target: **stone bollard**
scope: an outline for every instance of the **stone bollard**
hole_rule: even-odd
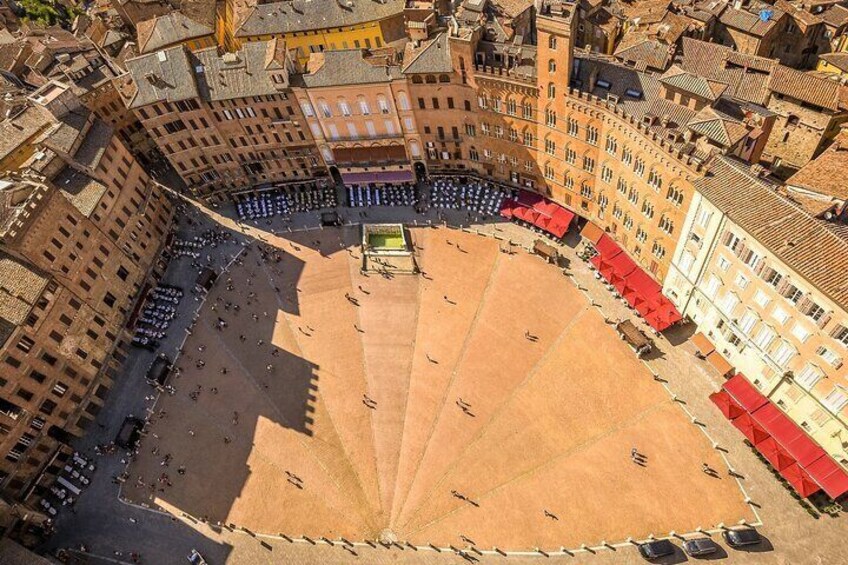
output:
[[[294,539],[285,534],[283,534],[281,533],[280,535],[282,538],[290,543],[294,543]]]
[[[325,542],[326,543],[331,546],[333,546],[335,545],[333,541],[321,535],[320,540]]]
[[[407,541],[405,543],[407,547],[415,551],[418,551],[418,547],[414,545]]]
[[[316,542],[307,536],[306,535],[302,535],[302,539],[311,544],[312,545],[316,545]]]
[[[495,546],[493,546],[492,550],[499,555],[506,557],[507,553]]]
[[[371,540],[365,539],[364,542],[365,543],[369,546],[373,548],[376,548],[376,544],[374,544]]]
[[[441,553],[442,550],[438,547],[433,544],[428,542],[428,546],[432,549],[438,553]]]
[[[549,554],[547,553],[543,550],[537,547],[535,549],[536,552],[545,557],[549,557]]]

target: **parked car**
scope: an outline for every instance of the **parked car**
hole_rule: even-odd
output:
[[[134,449],[140,437],[144,424],[143,420],[128,415],[125,419],[114,441],[115,444],[124,449]]]
[[[208,563],[196,549],[192,549],[191,555],[187,556],[187,560],[193,565],[208,565]]]
[[[658,559],[658,558],[674,554],[675,552],[676,546],[668,540],[655,540],[639,544],[638,547],[640,553],[645,559],[650,560]]]
[[[722,535],[728,544],[734,548],[758,544],[763,540],[760,535],[754,528],[737,528],[723,531]]]
[[[687,555],[694,557],[702,556],[711,554],[717,551],[718,547],[712,539],[705,537],[701,538],[697,538],[684,541],[683,548]]]

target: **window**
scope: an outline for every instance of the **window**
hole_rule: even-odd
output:
[[[721,271],[726,272],[730,268],[731,262],[725,257],[719,254],[717,261],[717,266]]]
[[[751,331],[758,320],[757,314],[752,310],[748,309],[738,321],[737,325],[742,332],[746,335],[750,334]]]
[[[555,142],[551,139],[550,140],[549,138],[545,140],[545,152],[553,156],[556,152],[556,146]]]
[[[823,346],[818,348],[817,353],[820,356],[833,367],[837,368],[841,365],[842,361],[840,357],[835,353],[829,349]]]
[[[788,322],[791,317],[788,312],[778,305],[773,310],[771,315],[780,325],[784,325]]]
[[[592,190],[590,186],[585,182],[581,183],[581,188],[580,193],[583,198],[590,199],[592,198]]]
[[[651,220],[654,216],[654,210],[653,205],[646,197],[643,201],[641,213]]]
[[[548,109],[545,111],[546,119],[546,126],[551,127],[556,127],[556,112],[552,110]]]
[[[660,220],[658,225],[662,231],[669,235],[672,235],[674,231],[674,225],[673,221],[669,218],[667,216],[663,215]]]
[[[762,326],[758,332],[754,339],[754,344],[762,350],[766,350],[776,337],[774,330],[767,326]]]
[[[508,99],[506,105],[506,110],[507,114],[511,116],[515,116],[517,111],[517,105],[514,99]]]
[[[569,164],[574,165],[576,162],[576,151],[570,148],[566,149],[565,161]]]
[[[655,170],[651,170],[649,174],[647,182],[649,186],[653,187],[657,191],[662,188],[662,179],[660,175]]]
[[[596,145],[598,144],[598,129],[592,125],[587,127],[586,139],[589,144]]]
[[[831,334],[834,339],[839,342],[844,346],[848,347],[848,327],[841,324],[838,324],[834,329]]]
[[[616,155],[617,151],[617,140],[610,135],[606,135],[605,148],[606,152],[612,155]]]
[[[710,221],[712,214],[710,211],[702,207],[698,215],[698,219],[697,221],[699,226],[706,228]]]
[[[792,330],[792,334],[799,342],[803,343],[811,336],[811,331],[802,325],[796,322]]]
[[[757,290],[756,294],[755,294],[753,299],[755,303],[759,305],[761,308],[765,308],[769,304],[771,300],[767,294],[761,290]]]
[[[552,74],[556,72],[556,61],[552,59],[548,61],[548,72]]]
[[[567,134],[575,137],[579,135],[579,126],[578,121],[570,117],[567,121]]]
[[[18,349],[24,352],[29,352],[35,344],[34,340],[27,336],[22,336],[17,345]]]
[[[644,175],[645,167],[645,161],[641,158],[636,158],[633,168],[634,172],[640,177]]]
[[[750,282],[748,278],[746,278],[741,272],[737,274],[735,281],[735,285],[741,289],[747,288]]]
[[[383,95],[379,95],[377,100],[379,109],[382,114],[388,114],[390,110],[389,104],[387,100]]]
[[[527,103],[523,103],[522,106],[522,117],[525,119],[532,119],[533,115],[533,109],[531,104]]]
[[[808,362],[795,376],[795,381],[804,388],[808,390],[812,389],[815,385],[824,375],[822,371],[818,367]]]
[[[554,84],[555,83],[549,83],[547,91],[547,96],[550,98],[555,98],[556,96],[556,88]]]
[[[646,241],[647,237],[647,232],[645,232],[644,228],[640,226],[637,230],[636,235],[635,234],[636,239],[639,243],[643,243]]]
[[[613,176],[613,172],[608,166],[604,165],[601,171],[601,180],[606,183],[611,183]]]
[[[351,110],[350,106],[347,101],[343,99],[339,99],[338,104],[339,111],[342,115],[347,117],[351,116]]]
[[[106,305],[110,307],[114,307],[116,300],[116,298],[111,293],[107,292],[103,299],[103,301]]]
[[[837,386],[827,395],[823,401],[823,403],[829,410],[835,414],[839,413],[848,403],[848,395],[845,390]]]
[[[803,294],[801,290],[792,284],[787,282],[780,294],[792,303],[796,304]]]
[[[670,186],[667,195],[667,199],[674,205],[678,207],[682,205],[684,196],[681,190],[674,186]]]
[[[557,37],[555,36],[550,36],[548,42],[548,46],[550,50],[556,50],[557,48]]]
[[[791,359],[795,356],[796,352],[794,348],[787,342],[782,340],[771,356],[775,363],[782,368],[785,368]]]
[[[583,161],[583,169],[590,173],[594,172],[595,164],[594,159],[588,156],[584,156]]]
[[[360,97],[359,101],[359,105],[361,114],[366,116],[371,114],[370,113],[370,107],[366,99]]]
[[[739,296],[733,292],[729,292],[724,295],[719,304],[720,309],[730,318],[734,317],[733,316],[733,312],[740,302]]]
[[[665,248],[658,242],[654,242],[651,253],[658,259],[663,259],[666,254]]]

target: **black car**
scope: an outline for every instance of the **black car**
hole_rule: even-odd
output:
[[[727,543],[733,548],[757,544],[760,543],[762,539],[759,533],[754,528],[740,528],[722,531],[722,534]]]
[[[137,443],[140,438],[141,432],[144,426],[144,421],[128,415],[125,419],[114,441],[119,447],[126,449],[134,449]]]
[[[687,555],[695,557],[711,554],[717,551],[718,547],[712,539],[705,537],[701,538],[691,539],[684,541],[683,548]]]
[[[658,559],[658,558],[674,554],[677,547],[668,540],[654,540],[648,542],[642,543],[638,545],[639,552],[645,559],[650,560]]]

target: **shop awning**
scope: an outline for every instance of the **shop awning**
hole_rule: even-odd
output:
[[[753,412],[769,403],[768,399],[764,396],[741,374],[737,374],[724,383],[723,388],[744,408],[750,413]]]
[[[717,351],[713,350],[705,359],[718,371],[721,376],[726,376],[734,370],[733,366]]]
[[[771,436],[752,418],[750,414],[747,412],[734,419],[730,422],[753,444],[761,442]]]
[[[806,498],[821,490],[806,471],[796,463],[779,472],[792,486],[799,495]]]
[[[509,199],[504,201],[501,206],[500,215],[508,219],[519,219],[541,229],[557,238],[563,238],[575,216],[573,212],[538,194],[523,189],[515,200]]]
[[[597,225],[590,221],[585,224],[581,231],[581,237],[588,241],[594,245],[597,244],[598,240],[604,235],[604,231]]]
[[[399,171],[378,171],[342,173],[342,179],[345,184],[385,184],[411,182],[415,179],[412,171],[401,170]]]
[[[792,455],[801,465],[805,467],[826,454],[822,448],[806,435],[806,433],[775,405],[770,402],[752,413],[752,417]]]
[[[783,470],[796,463],[795,459],[787,452],[783,448],[777,440],[773,436],[755,444],[755,448],[770,462],[773,467],[779,471]]]
[[[716,350],[714,346],[706,336],[703,333],[699,332],[692,337],[692,342],[696,347],[702,356],[706,357]]]
[[[724,391],[719,391],[710,395],[710,399],[720,410],[727,419],[732,420],[746,413],[743,407],[736,402],[729,394]]]
[[[827,455],[825,455],[804,468],[809,475],[831,498],[835,499],[845,494],[848,490],[848,474],[831,458]]]
[[[595,247],[599,254],[605,259],[610,259],[623,252],[622,250],[607,234],[603,234],[595,245]]]
[[[615,275],[622,279],[624,279],[638,268],[635,263],[626,253],[622,252],[610,259],[609,262],[613,267]]]
[[[660,295],[656,308],[645,316],[645,321],[653,328],[659,332],[663,331],[682,319],[682,317],[673,304],[664,296]]]

